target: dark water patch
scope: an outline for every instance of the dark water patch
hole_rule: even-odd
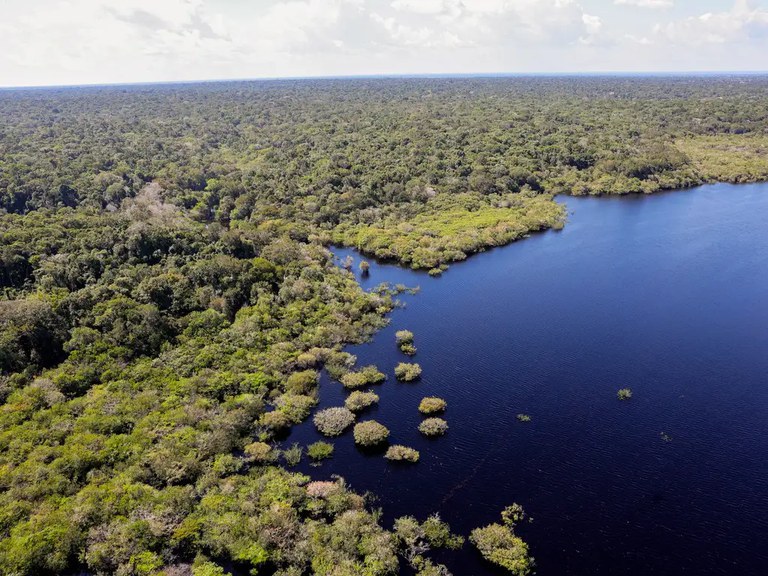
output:
[[[763,575],[768,565],[768,340],[768,184],[736,186],[720,185],[649,197],[569,198],[566,202],[571,216],[564,231],[544,233],[456,264],[439,280],[391,264],[371,262],[371,273],[359,281],[368,289],[384,281],[422,287],[418,296],[402,296],[408,307],[392,312],[392,323],[365,345],[350,348],[362,365],[375,363],[390,379],[375,389],[381,403],[363,413],[358,420],[375,419],[391,429],[390,443],[408,445],[422,452],[419,464],[399,467],[355,448],[350,431],[335,441],[335,457],[316,468],[303,463],[303,470],[319,479],[340,473],[355,490],[377,493],[388,526],[394,517],[411,514],[422,517],[436,511],[461,533],[496,520],[503,506],[520,502],[536,520],[520,530],[537,559],[539,576],[654,575]],[[420,398],[434,395],[447,399],[449,431],[443,438],[429,440],[418,433]],[[496,574],[469,546],[443,557],[456,576]],[[324,375],[321,385],[321,407],[342,405],[347,393]],[[424,370],[418,383],[398,383],[392,374],[395,364],[416,361]],[[411,360],[397,350],[394,333],[401,329],[413,330],[418,353]],[[321,438],[310,423],[294,429],[289,440],[307,444]],[[617,401],[616,390],[628,387],[634,392],[630,401]],[[356,274],[360,256],[349,250],[337,250],[338,257],[354,256]],[[518,422],[518,413],[530,414],[532,422]]]

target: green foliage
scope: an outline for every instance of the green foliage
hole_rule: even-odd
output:
[[[421,574],[428,574],[445,575],[447,571],[444,566],[433,564],[424,557],[430,550],[443,548],[452,549],[458,549],[463,546],[464,537],[451,533],[449,525],[442,521],[436,513],[420,524],[413,516],[400,517],[395,520],[393,532],[399,548],[411,567]]]
[[[444,399],[437,397],[424,397],[421,401],[418,408],[419,412],[426,415],[430,415],[444,412],[447,408],[447,403]]]
[[[347,398],[345,401],[345,407],[349,410],[356,413],[361,411],[379,402],[379,396],[372,392],[353,391]]]
[[[356,424],[353,431],[355,443],[360,446],[365,447],[371,447],[379,445],[386,442],[390,434],[389,430],[383,425],[373,420],[361,422]]]
[[[417,349],[413,343],[414,339],[413,333],[407,330],[402,330],[397,332],[396,333],[396,339],[398,346],[401,351],[407,355],[411,356],[416,354]]]
[[[169,559],[202,554],[255,568],[265,562],[302,573],[309,569],[310,558],[290,551],[307,545],[304,524],[313,520],[303,509],[302,483],[270,472],[279,453],[261,440],[280,434],[308,415],[316,400],[317,365],[327,360],[349,359],[335,347],[363,340],[383,324],[382,314],[393,306],[387,295],[368,294],[335,267],[324,249],[273,233],[206,227],[186,218],[181,210],[156,199],[142,213],[131,210],[99,213],[87,209],[31,212],[26,215],[0,215],[2,241],[20,245],[37,268],[14,288],[13,299],[0,301],[4,388],[0,416],[0,476],[5,487],[0,497],[3,531],[0,535],[0,572],[18,574],[65,573],[83,562],[92,573],[159,573]],[[281,525],[290,510],[300,538],[285,549],[265,544],[259,531]],[[317,502],[312,508],[329,520],[346,509],[362,510],[359,498],[339,488],[331,503]],[[89,274],[58,267],[72,258],[99,252],[102,246],[105,260]],[[144,237],[134,246],[128,228],[159,238]],[[301,451],[289,448],[281,453],[290,465]],[[255,243],[230,253],[233,244]],[[257,250],[276,260],[254,256]],[[270,510],[278,502],[287,509]]]
[[[742,183],[768,180],[768,134],[756,132],[752,134],[713,134],[684,137],[675,141],[675,146],[683,152],[691,161],[697,172],[707,180]]]
[[[271,432],[279,432],[288,429],[292,423],[290,416],[283,411],[279,410],[272,410],[274,411],[262,414],[260,421],[263,427],[264,427]]]
[[[39,297],[32,297],[25,299],[6,301],[0,300],[0,373],[21,371],[28,367],[45,367],[54,364],[62,358],[64,343],[67,337],[67,329],[64,321],[55,311],[51,302]]]
[[[357,389],[359,388],[382,383],[385,380],[386,376],[375,367],[376,366],[366,366],[355,372],[348,372],[341,377],[341,383],[348,389]]]
[[[401,351],[405,354],[409,356],[412,356],[416,354],[417,350],[417,348],[412,344],[401,344],[399,347]]]
[[[522,413],[520,413],[516,415],[517,420],[520,422],[524,423],[531,422],[532,419],[530,415]]]
[[[299,464],[303,455],[303,448],[299,444],[295,443],[290,447],[281,451],[282,458],[286,465],[291,467],[295,466]]]
[[[527,544],[506,527],[496,523],[473,530],[470,536],[470,540],[478,549],[485,559],[507,570],[517,576],[525,576],[532,573],[533,563],[529,553]]]
[[[195,563],[192,567],[192,576],[225,576],[225,572],[223,568],[212,562],[208,561],[201,561]]]
[[[422,370],[419,364],[415,363],[399,363],[395,368],[394,372],[397,379],[403,382],[410,382],[418,379],[421,375]]]
[[[169,561],[191,566],[194,576],[222,575],[220,564],[283,574],[395,574],[399,545],[357,496],[337,481],[324,488],[274,466],[277,451],[267,443],[307,417],[316,401],[319,369],[355,388],[380,383],[385,376],[373,366],[353,371],[356,359],[341,348],[364,341],[383,325],[399,288],[366,292],[334,262],[323,245],[336,241],[437,274],[468,255],[564,223],[564,210],[551,200],[553,194],[647,193],[714,180],[749,181],[766,178],[766,81],[758,77],[698,79],[461,79],[318,81],[283,84],[243,83],[0,92],[0,509],[0,574],[26,575],[59,573],[144,574],[170,572]],[[485,555],[526,574],[527,552],[507,526],[477,536]],[[338,435],[355,421],[349,409],[326,420],[331,432]],[[443,569],[417,553],[411,565],[422,575],[441,574]],[[399,365],[398,379],[418,378],[418,364]],[[366,442],[382,437],[379,425],[364,423]]]
[[[276,409],[283,413],[292,424],[297,424],[305,420],[309,415],[312,409],[317,403],[317,399],[314,397],[290,393],[286,393],[277,398],[275,402]]]
[[[396,573],[398,566],[395,546],[392,536],[380,528],[368,512],[349,510],[339,515],[331,524],[323,523],[313,524],[310,528],[312,567],[313,573],[319,576],[382,576]]]
[[[293,373],[285,380],[285,391],[291,393],[301,395],[305,395],[313,391],[316,387],[318,382],[319,376],[317,372],[313,370],[305,370]],[[316,362],[316,357],[311,354],[305,353],[303,358],[299,357],[304,363],[313,364]]]
[[[421,422],[418,428],[422,434],[429,437],[442,436],[448,431],[448,424],[444,419],[435,417],[430,417]]]
[[[392,445],[387,450],[385,454],[385,458],[392,461],[405,461],[414,463],[418,462],[420,455],[418,451],[409,447],[398,445]]]
[[[396,259],[414,268],[435,269],[446,263],[465,259],[469,255],[491,246],[500,246],[521,238],[531,232],[561,225],[565,215],[562,206],[552,202],[549,196],[531,198],[518,194],[504,196],[499,199],[490,198],[474,192],[429,198],[420,213],[412,218],[404,220],[401,213],[393,212],[391,217],[379,225],[359,224],[341,224],[334,233],[334,241],[354,246],[379,258]]]
[[[397,344],[400,345],[405,344],[409,344],[413,343],[414,339],[414,335],[411,331],[405,330],[397,331],[395,335]]]
[[[262,442],[254,442],[247,445],[244,450],[247,457],[258,463],[265,463],[274,461],[276,459],[276,455],[273,449],[269,444]]]
[[[527,518],[522,506],[514,504],[505,509],[502,513],[503,524],[494,523],[482,528],[475,528],[470,535],[470,540],[478,549],[485,559],[507,570],[516,576],[527,576],[533,572],[534,560],[530,557],[527,544],[515,534],[514,530],[517,524]]]
[[[350,427],[355,420],[355,416],[353,412],[343,407],[334,407],[319,411],[314,417],[313,421],[319,432],[327,436],[340,436],[346,429]]]
[[[332,457],[334,450],[334,445],[323,441],[317,441],[317,442],[310,444],[307,449],[307,454],[312,460],[317,461],[327,459]]]
[[[628,400],[632,398],[632,393],[631,389],[627,388],[624,388],[617,391],[617,398],[620,400]]]

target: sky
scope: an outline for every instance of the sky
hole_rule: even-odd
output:
[[[429,74],[738,71],[768,71],[768,0],[0,0],[0,86],[56,85],[317,76]]]

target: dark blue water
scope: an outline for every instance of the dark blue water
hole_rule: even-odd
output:
[[[386,525],[397,515],[438,513],[462,534],[497,519],[502,507],[517,501],[536,519],[519,530],[537,559],[539,576],[762,575],[768,573],[768,195],[768,184],[741,186],[718,185],[645,197],[566,199],[570,222],[561,232],[549,232],[472,257],[437,279],[392,265],[373,264],[370,277],[359,279],[366,288],[384,281],[422,286],[371,343],[350,349],[362,364],[374,363],[391,376],[378,390],[382,404],[369,415],[392,428],[392,441],[420,449],[422,462],[410,467],[392,466],[380,456],[363,455],[354,447],[350,432],[336,441],[336,457],[318,468],[303,468],[318,479],[340,473],[355,490],[377,493]],[[392,376],[393,365],[405,359],[394,346],[394,331],[405,328],[414,331],[424,378],[418,383],[397,383]],[[446,398],[450,431],[445,437],[429,441],[417,433],[419,400],[427,394]],[[457,576],[496,574],[468,543],[461,552],[441,557]],[[342,405],[345,395],[340,384],[322,380],[321,406]],[[319,438],[310,423],[294,431],[290,441],[309,442]],[[627,386],[634,391],[631,401],[617,401],[616,391]],[[515,414],[530,413],[533,422],[519,423]]]

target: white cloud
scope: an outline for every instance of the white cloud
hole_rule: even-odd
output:
[[[644,8],[671,8],[674,4],[673,0],[614,0],[614,4],[619,5],[623,5],[634,6]]]
[[[458,6],[461,2],[448,2],[445,0],[394,0],[391,4],[392,8],[398,11],[409,12],[421,14],[439,14],[445,11],[451,5]]]
[[[672,43],[692,45],[737,43],[753,41],[761,42],[765,45],[768,38],[768,9],[753,7],[752,3],[747,0],[737,0],[730,11],[714,13],[710,12],[661,25],[657,25],[654,30],[657,35]]]
[[[729,11],[697,14],[697,2],[676,3],[673,14],[683,16],[654,25],[649,12],[619,10],[592,0],[257,0],[120,0],[0,0],[0,85],[180,80],[212,78],[386,73],[635,70],[667,69],[671,66],[688,69],[724,68],[765,68],[764,54],[768,52],[768,11],[747,0],[738,0]],[[617,3],[653,8],[671,4],[671,0],[613,0]],[[723,46],[719,52],[703,54],[698,45]]]

